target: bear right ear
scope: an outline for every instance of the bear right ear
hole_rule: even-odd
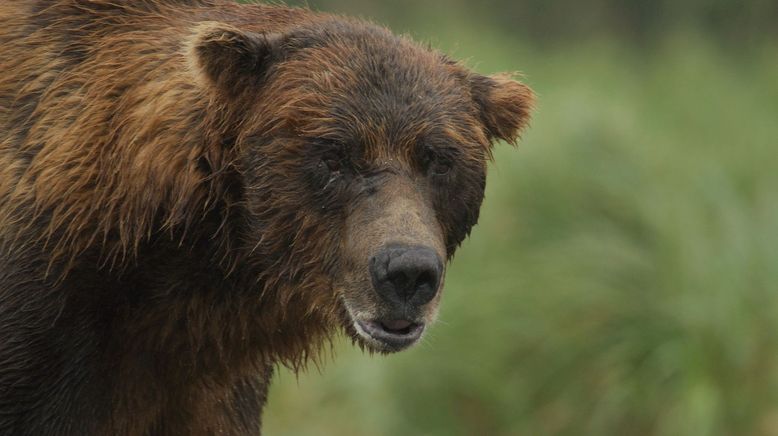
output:
[[[525,85],[513,79],[510,74],[499,74],[491,76],[484,76],[477,74],[472,74],[469,79],[473,98],[480,113],[481,119],[491,140],[500,139],[515,144],[521,132],[527,125],[534,105],[535,97],[531,89]]]
[[[281,36],[277,34],[265,34],[245,31],[220,23],[202,24],[195,37],[193,48],[193,53],[197,66],[211,84],[231,95],[237,95],[258,85],[264,78],[268,68],[272,64],[281,45]]]

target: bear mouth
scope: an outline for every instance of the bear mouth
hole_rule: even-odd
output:
[[[425,328],[425,324],[401,319],[392,319],[378,320],[355,320],[353,324],[358,335],[369,345],[381,351],[392,352],[399,351],[407,348],[419,341]]]

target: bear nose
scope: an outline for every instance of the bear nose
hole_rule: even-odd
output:
[[[427,246],[393,245],[384,246],[370,260],[370,268],[374,289],[385,299],[394,303],[407,303],[413,305],[422,305],[433,299],[437,292],[439,286],[443,268],[442,262],[436,252]]]

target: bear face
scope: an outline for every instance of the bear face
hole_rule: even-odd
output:
[[[329,314],[328,322],[341,325],[356,342],[378,352],[399,351],[417,342],[438,311],[446,263],[477,221],[484,194],[487,162],[491,155],[491,142],[499,139],[514,141],[527,122],[533,98],[529,88],[504,76],[486,77],[475,74],[442,55],[373,25],[340,19],[314,22],[285,33],[252,33],[215,23],[202,25],[194,42],[192,56],[206,86],[233,111],[243,111],[244,120],[233,144],[239,151],[238,172],[245,190],[245,240],[259,269],[287,281],[281,285],[306,290],[314,310]],[[267,235],[287,235],[273,241]]]

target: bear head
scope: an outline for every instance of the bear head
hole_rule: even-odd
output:
[[[514,142],[528,121],[533,102],[532,90],[506,75],[482,76],[439,53],[375,25],[343,19],[323,19],[280,32],[253,32],[218,23],[200,24],[190,55],[200,80],[215,101],[240,120],[229,136],[229,146],[237,149],[234,165],[239,178],[243,246],[249,261],[256,265],[264,291],[281,289],[275,297],[282,301],[305,300],[306,316],[319,316],[330,328],[340,324],[357,343],[379,352],[398,351],[416,343],[437,314],[447,263],[476,222],[484,195],[487,166],[495,140]]]

